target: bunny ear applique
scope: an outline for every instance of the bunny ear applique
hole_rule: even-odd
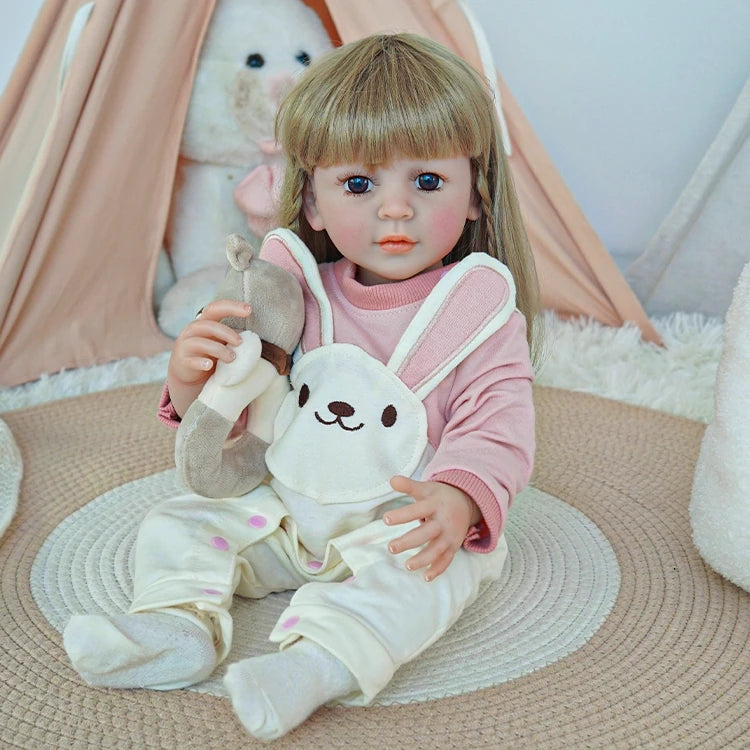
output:
[[[268,233],[264,239],[260,252],[260,257],[281,267],[295,275],[302,287],[305,307],[305,339],[312,342],[309,349],[333,342],[333,320],[332,309],[324,288],[316,260],[308,248],[297,235],[290,230],[279,228]]]
[[[407,328],[388,362],[388,367],[422,400],[465,358],[505,324],[515,308],[515,284],[507,267],[499,261],[483,253],[472,253],[446,273],[428,296]]]

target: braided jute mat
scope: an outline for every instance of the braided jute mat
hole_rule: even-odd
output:
[[[575,508],[601,531],[616,557],[620,577],[616,600],[604,622],[580,648],[553,662],[498,685],[451,697],[399,705],[322,709],[298,729],[273,745],[282,748],[597,748],[602,747],[743,748],[750,746],[750,595],[721,578],[705,565],[691,542],[688,507],[693,472],[703,430],[699,423],[574,392],[537,387],[538,451],[533,486]],[[0,543],[0,748],[234,748],[260,746],[238,724],[226,699],[193,691],[110,691],[85,687],[67,662],[58,632],[37,607],[30,576],[44,543],[71,514],[112,489],[171,468],[174,435],[153,417],[160,387],[151,384],[95,394],[2,414],[22,455],[24,475],[17,512]],[[467,669],[458,656],[455,670]]]

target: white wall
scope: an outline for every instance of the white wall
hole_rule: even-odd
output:
[[[0,0],[0,93],[4,90],[18,56],[43,0]]]
[[[679,195],[724,120],[750,71],[750,0],[467,0],[489,38],[497,65],[587,216],[623,269],[643,249]],[[0,90],[4,87],[42,0],[0,0]]]
[[[680,194],[725,119],[750,73],[750,0],[466,0],[485,29],[498,68],[589,219],[623,268],[644,248]]]

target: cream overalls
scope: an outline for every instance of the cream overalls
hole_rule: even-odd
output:
[[[476,597],[483,583],[499,577],[508,550],[503,536],[493,552],[480,554],[460,549],[447,570],[428,584],[420,571],[407,571],[404,563],[416,550],[394,555],[387,550],[388,541],[406,533],[410,525],[386,526],[381,519],[386,510],[412,501],[392,491],[388,480],[397,473],[419,479],[434,452],[427,440],[427,417],[422,401],[457,364],[505,323],[514,309],[514,284],[505,266],[483,254],[472,254],[447,272],[425,300],[385,365],[352,344],[334,343],[332,313],[315,262],[306,247],[290,232],[276,229],[275,238],[285,243],[301,267],[320,308],[320,320],[306,320],[305,326],[319,325],[323,345],[299,356],[291,372],[292,388],[278,413],[266,458],[272,481],[241,497],[213,500],[191,494],[170,499],[156,506],[144,519],[136,540],[133,613],[181,607],[213,625],[219,662],[228,655],[232,639],[231,601],[234,594],[257,599],[278,591],[297,590],[269,637],[283,648],[301,637],[310,638],[342,661],[357,679],[361,693],[348,702],[367,703],[390,681],[396,669],[439,639]],[[454,335],[455,343],[437,347],[426,345],[426,333],[443,330],[467,304],[467,279],[472,274],[497,274],[497,299],[471,299],[472,335]]]

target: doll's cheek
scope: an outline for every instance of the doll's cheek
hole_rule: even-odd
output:
[[[453,243],[457,241],[463,231],[467,217],[452,208],[446,208],[435,212],[431,218],[430,225],[432,236],[438,239],[448,240]]]

